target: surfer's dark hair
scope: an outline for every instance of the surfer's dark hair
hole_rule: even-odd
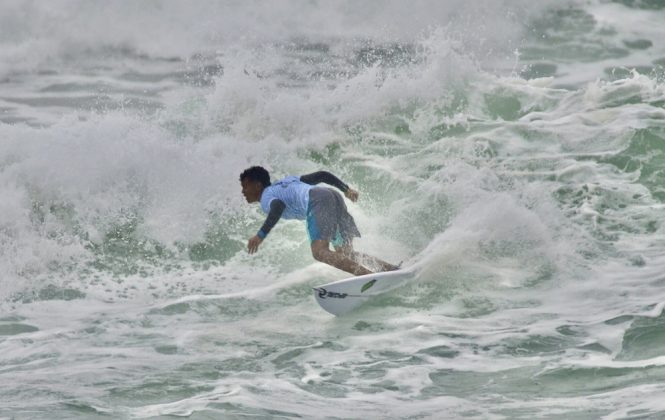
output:
[[[241,183],[244,179],[248,179],[252,181],[256,181],[261,182],[264,188],[271,185],[270,176],[267,170],[260,166],[253,166],[243,171],[240,175],[240,179]]]

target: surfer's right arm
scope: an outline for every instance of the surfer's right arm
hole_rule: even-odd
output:
[[[300,180],[305,183],[312,185],[316,185],[322,182],[335,187],[342,191],[347,198],[354,202],[358,200],[359,192],[351,188],[337,177],[331,173],[326,171],[317,171],[300,177]]]
[[[255,236],[248,241],[248,251],[251,255],[258,250],[258,247],[263,240],[279,220],[286,206],[282,200],[274,199],[270,203],[270,210],[264,223]]]

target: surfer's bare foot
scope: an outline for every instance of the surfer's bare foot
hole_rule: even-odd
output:
[[[394,265],[390,264],[387,271],[395,271],[400,269],[402,265],[402,263],[401,261],[398,265]]]

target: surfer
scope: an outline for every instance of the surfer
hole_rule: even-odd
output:
[[[352,216],[348,212],[343,198],[336,190],[315,186],[321,183],[331,185],[342,191],[347,198],[355,202],[360,194],[328,171],[320,171],[298,177],[290,176],[271,184],[269,172],[261,166],[253,166],[242,172],[240,176],[242,192],[248,203],[259,202],[262,210],[267,214],[267,218],[257,234],[248,240],[248,252],[253,255],[280,218],[306,220],[313,258],[354,275],[368,274],[373,273],[358,261],[366,262],[382,271],[391,271],[399,268],[377,258],[355,251],[352,246],[353,237],[361,237]],[[331,243],[335,251],[330,250]]]

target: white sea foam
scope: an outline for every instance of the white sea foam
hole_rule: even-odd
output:
[[[5,88],[0,96],[0,355],[0,416],[159,416],[410,417],[531,418],[541,416],[621,418],[635,414],[662,416],[663,340],[660,333],[663,305],[662,148],[665,92],[657,75],[637,71],[621,77],[606,70],[662,60],[661,10],[638,10],[619,3],[597,2],[534,5],[524,2],[303,2],[215,4],[204,2],[95,3],[63,1],[51,3],[4,2],[0,7],[0,73]],[[364,236],[354,243],[362,251],[419,268],[418,279],[399,290],[373,300],[346,317],[333,318],[314,306],[310,287],[344,275],[313,260],[302,223],[281,221],[253,256],[244,247],[263,219],[258,210],[241,199],[238,173],[252,164],[265,165],[275,177],[327,168],[361,191],[361,200],[348,205]],[[527,77],[529,65],[551,71]]]

